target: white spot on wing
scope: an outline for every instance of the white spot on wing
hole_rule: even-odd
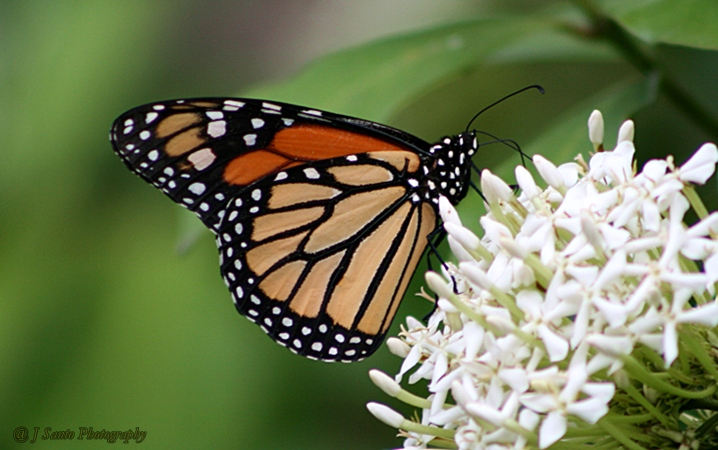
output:
[[[303,171],[307,178],[312,179],[318,179],[320,176],[319,172],[316,169],[312,168],[307,168],[303,170]]]
[[[157,161],[157,160],[159,157],[159,152],[156,150],[151,150],[147,155],[148,159],[151,161]]]
[[[204,148],[194,152],[187,157],[188,161],[193,165],[196,170],[201,171],[205,169],[211,165],[215,161],[216,157],[212,150],[209,148]]]
[[[256,134],[248,134],[243,137],[243,138],[247,146],[252,146],[256,144],[256,140],[257,136]]]
[[[223,119],[224,117],[224,113],[220,111],[209,111],[205,114],[212,120],[216,120]]]
[[[262,105],[263,108],[270,109],[278,111],[281,111],[281,106],[267,102],[263,102]]]
[[[145,119],[145,123],[148,124],[152,122],[159,116],[157,112],[149,112],[148,114],[147,112]]]
[[[278,181],[283,180],[287,178],[287,176],[286,172],[280,172],[276,175],[275,180],[276,181]]]
[[[195,182],[188,187],[188,190],[196,195],[201,195],[205,192],[206,188],[204,184],[199,182]]]
[[[208,124],[207,132],[211,137],[217,138],[223,136],[226,132],[226,121],[220,120],[221,121],[215,121]]]
[[[266,123],[260,118],[253,118],[252,120],[251,118],[251,123],[254,129],[257,129],[262,127]]]
[[[226,105],[222,108],[226,111],[236,111],[241,108],[245,105],[245,104],[246,103],[233,100],[227,100],[223,103]]]

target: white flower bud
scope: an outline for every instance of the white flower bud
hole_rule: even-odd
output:
[[[632,120],[626,120],[621,126],[619,130],[618,135],[617,144],[624,141],[630,141],[632,142],[634,138],[634,134],[635,130],[634,123]]]
[[[555,165],[545,158],[537,154],[532,159],[537,170],[544,181],[550,186],[560,192],[562,192],[565,187],[564,180]]]
[[[386,343],[388,348],[391,353],[401,358],[406,358],[412,348],[402,340],[395,337],[389,337]]]
[[[588,120],[589,138],[590,142],[594,145],[594,150],[596,150],[602,145],[604,137],[604,121],[601,112],[595,109],[591,114]]]
[[[401,428],[402,424],[405,420],[403,416],[397,412],[390,408],[382,404],[371,402],[366,405],[366,406],[370,413],[378,419],[388,425],[394,428]]]
[[[429,286],[437,295],[441,297],[448,298],[454,295],[452,290],[448,283],[439,274],[435,272],[430,271],[425,274],[425,280]]]
[[[510,201],[513,195],[511,188],[503,180],[492,173],[488,169],[484,169],[481,174],[481,189],[488,203],[491,204],[496,203],[499,199],[505,201]]]
[[[377,387],[378,387],[388,395],[394,397],[401,391],[401,387],[394,379],[390,377],[386,374],[376,369],[371,369],[369,373],[370,378]]]

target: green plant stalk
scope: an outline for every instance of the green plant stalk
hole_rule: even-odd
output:
[[[436,436],[441,438],[453,440],[455,435],[455,431],[431,426],[424,425],[405,419],[401,424],[400,428],[407,431]]]
[[[662,69],[654,56],[649,53],[645,47],[640,45],[630,34],[613,20],[602,13],[598,7],[590,0],[574,0],[573,2],[586,13],[593,25],[592,34],[603,38],[612,43],[621,54],[642,73],[646,76],[654,76],[659,73],[658,90],[662,93],[678,108],[708,134],[712,136],[714,140],[718,140],[718,122],[709,111],[696,101],[671,78]]]
[[[626,435],[623,432],[620,428],[607,417],[602,418],[597,424],[607,433],[628,449],[633,450],[646,450],[644,446],[639,445]]]
[[[632,357],[625,355],[621,359],[624,364],[625,370],[630,373],[632,377],[653,388],[661,392],[681,397],[693,399],[700,399],[712,395],[716,390],[716,386],[712,385],[705,389],[700,391],[690,391],[676,387],[662,380],[654,374],[650,372]]]
[[[681,333],[682,339],[681,345],[692,354],[701,365],[701,367],[707,371],[715,380],[718,380],[718,369],[715,362],[705,351],[703,347],[693,334],[693,333],[684,332]]]
[[[623,387],[624,391],[635,401],[649,412],[651,416],[655,417],[664,427],[669,428],[673,428],[672,421],[666,416],[662,413],[653,405],[634,387],[630,383]]]

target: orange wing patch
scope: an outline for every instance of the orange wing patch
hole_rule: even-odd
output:
[[[257,150],[237,157],[230,161],[226,167],[223,176],[224,180],[230,184],[244,186],[252,183],[271,174],[278,172],[287,168],[301,164],[300,162],[295,162],[281,155],[265,150]]]
[[[227,183],[243,186],[248,185],[262,178],[285,169],[308,162],[358,154],[373,153],[386,156],[377,157],[376,159],[388,160],[391,164],[406,164],[405,159],[410,158],[409,168],[418,167],[419,158],[405,148],[368,135],[315,124],[300,124],[280,130],[274,136],[271,142],[264,148],[246,153],[235,158],[227,165],[223,177]],[[388,154],[392,152],[402,152],[392,159]]]
[[[277,133],[268,148],[295,160],[308,161],[313,161],[378,151],[399,151],[406,150],[406,148],[388,143],[386,141],[363,134],[315,124],[303,124],[283,129]]]

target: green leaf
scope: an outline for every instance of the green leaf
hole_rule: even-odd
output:
[[[718,27],[715,23],[718,19],[718,2],[714,0],[599,0],[600,8],[634,34],[649,43],[662,43],[682,45],[706,49],[718,50]]]
[[[601,44],[582,42],[556,28],[556,19],[551,17],[535,18],[487,19],[465,22],[377,41],[330,55],[314,62],[293,79],[280,84],[260,87],[243,93],[248,96],[301,104],[377,121],[384,121],[405,104],[439,83],[458,73],[469,70],[481,64],[531,62],[564,59],[576,59],[591,60],[613,58],[613,53]]]

